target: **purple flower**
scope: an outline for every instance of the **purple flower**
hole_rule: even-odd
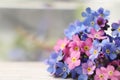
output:
[[[102,17],[98,17],[97,20],[97,24],[101,27],[105,27],[105,25],[107,21]]]
[[[83,74],[93,75],[91,74],[93,74],[96,67],[92,61],[88,61],[87,63],[83,63],[82,66]]]
[[[68,68],[67,64],[65,63],[59,62],[56,64],[57,68],[55,74],[58,78],[59,77],[65,78],[69,75],[70,71]]]

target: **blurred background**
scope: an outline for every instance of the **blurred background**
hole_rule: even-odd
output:
[[[49,55],[52,50],[53,50],[53,46],[54,46],[57,40],[64,37],[64,29],[68,27],[70,23],[74,21],[75,20],[82,19],[81,16],[81,12],[85,10],[86,7],[91,7],[91,8],[96,10],[97,9],[100,7],[102,7],[111,11],[110,20],[109,24],[111,24],[112,21],[117,22],[120,18],[120,1],[118,0],[0,0],[0,61],[42,61],[46,59]]]

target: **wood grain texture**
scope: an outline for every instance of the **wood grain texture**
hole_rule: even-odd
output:
[[[46,71],[47,67],[44,63],[38,62],[0,62],[0,80],[67,80],[65,79],[55,78],[53,77]],[[69,80],[73,80],[71,79],[66,79]]]

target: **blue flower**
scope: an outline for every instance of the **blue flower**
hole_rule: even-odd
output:
[[[89,59],[93,61],[97,58],[100,53],[101,49],[101,47],[92,47],[90,50],[90,54]]]
[[[84,74],[83,75],[82,67],[80,66],[75,69],[75,70],[79,76],[78,75],[78,80],[88,80],[88,75]]]
[[[79,66],[75,68],[75,70],[77,73],[77,74],[81,75],[79,74],[83,74],[82,70],[82,66]]]
[[[105,47],[102,47],[102,50],[105,56],[111,60],[112,60],[116,59],[117,55],[116,52],[115,54],[116,49],[115,45],[111,43],[108,43],[103,46]]]
[[[85,19],[83,22],[85,26],[89,26],[88,31],[92,28],[90,27],[94,27],[96,31],[97,29],[97,31],[100,30],[102,28],[106,27],[106,23],[109,22],[107,20],[110,13],[110,11],[106,10],[102,9],[104,8],[99,8],[98,11],[94,11],[89,8],[87,8],[85,13],[84,11],[82,14],[82,16],[86,18]]]
[[[81,74],[82,74],[82,67],[80,66],[78,66],[76,67],[70,71],[71,75],[72,78],[75,79]]]
[[[118,48],[119,46],[120,48],[120,37],[116,37],[114,38],[115,44]]]
[[[72,39],[72,36],[78,33],[79,35],[80,32],[84,32],[86,28],[82,23],[83,22],[77,21],[75,22],[69,26],[69,28],[64,31],[64,35],[65,34],[67,38]]]
[[[103,40],[102,41],[100,44],[101,47],[105,47],[103,46],[110,43],[110,39],[108,38]]]
[[[86,8],[86,12],[82,12],[82,17],[87,17],[91,15],[93,11],[92,12],[91,8],[87,7],[89,8]]]
[[[72,78],[75,79],[76,79],[78,75],[76,71],[75,72],[75,68],[70,71],[71,75]]]
[[[98,40],[94,40],[92,44],[93,44],[93,46],[90,50],[90,54],[89,59],[93,61],[97,58],[100,53],[101,49],[100,42]]]
[[[84,74],[80,74],[82,75],[79,75],[78,80],[88,80],[88,75]]]
[[[97,26],[96,23],[96,13],[95,15],[96,12],[92,10],[90,10],[92,9],[88,7],[87,9],[86,7],[86,12],[82,12],[82,16],[86,18],[84,19],[83,23],[85,26],[89,26],[88,27],[87,31],[90,32],[91,27],[94,27],[97,31],[99,28],[98,24]]]
[[[48,58],[46,62],[49,66],[48,69],[46,70],[52,74],[54,74],[56,70],[56,63],[62,60],[64,56],[63,55],[62,51],[58,52],[60,53],[54,53],[56,52],[51,53],[50,58],[49,56],[49,60]]]
[[[87,34],[82,34],[81,36],[81,40],[85,41],[88,37]]]
[[[116,23],[113,23],[112,26],[112,31],[113,29],[112,35],[116,37],[120,37],[120,24]]]
[[[97,48],[100,47],[101,47],[100,44],[99,40],[94,40],[92,44],[93,44],[93,46]]]
[[[54,74],[56,71],[56,65],[54,64],[55,65],[50,65],[47,69],[47,71],[51,73],[52,74]]]
[[[111,36],[107,34],[106,35],[108,38],[110,43],[111,42],[112,43],[114,38]]]
[[[59,77],[65,78],[69,75],[70,71],[68,68],[68,65],[65,63],[59,62],[56,64],[57,68],[55,74],[58,78]]]
[[[88,26],[88,33],[92,27],[96,30],[98,31],[100,28],[100,26],[96,23],[97,19],[92,13],[90,16],[86,17],[84,21],[83,22],[84,25],[87,26]]]
[[[103,17],[107,19],[110,14],[110,11],[108,10],[104,10],[103,8],[99,8],[97,12],[97,16],[99,16]]]

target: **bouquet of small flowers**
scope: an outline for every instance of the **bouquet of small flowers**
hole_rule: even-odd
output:
[[[120,22],[116,23],[112,23],[112,25],[110,25],[108,24],[109,14],[110,16],[110,11],[106,10],[102,9],[104,8],[100,8],[96,11],[90,9],[92,8],[85,8],[87,9],[83,12],[82,13],[83,21],[80,21],[78,20],[71,24],[70,25],[64,32],[66,37],[63,39],[58,41],[54,48],[55,51],[51,53],[50,57],[46,61],[49,66],[47,70],[54,76],[57,77],[67,78],[70,77],[74,79],[81,80],[120,80]],[[106,32],[110,26],[111,26],[111,35],[107,34]]]

